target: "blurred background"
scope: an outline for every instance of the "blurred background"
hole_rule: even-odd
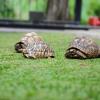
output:
[[[31,12],[41,12],[40,16],[45,17],[46,17],[46,20],[50,20],[50,21],[54,20],[58,20],[73,21],[75,17],[75,4],[76,0],[0,0],[0,17],[1,21],[3,19],[7,19],[22,20],[26,20],[30,19],[30,14],[32,18],[33,15],[35,15]],[[81,19],[80,23],[83,24],[87,24],[88,20],[90,16],[98,16],[99,18],[100,14],[100,0],[82,0],[82,6]]]

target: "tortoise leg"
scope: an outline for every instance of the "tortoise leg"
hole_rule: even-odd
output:
[[[79,51],[75,52],[78,53],[76,54],[80,56],[80,58],[85,58],[83,59],[87,58],[86,55]]]
[[[85,54],[78,50],[74,49],[71,49],[67,51],[65,55],[65,57],[70,58],[87,58]]]

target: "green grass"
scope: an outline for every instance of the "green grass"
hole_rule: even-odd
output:
[[[40,60],[25,59],[22,54],[20,54],[16,53],[14,49],[14,45],[23,35],[23,33],[0,33],[0,100],[100,100],[100,59],[89,59],[85,60],[71,59],[65,59],[64,54],[69,42],[73,39],[74,36],[66,34],[60,33],[49,33],[51,34],[40,33],[40,34],[46,42],[50,44],[53,49],[54,47],[56,58],[52,59],[38,59]],[[100,43],[100,41],[97,42]]]

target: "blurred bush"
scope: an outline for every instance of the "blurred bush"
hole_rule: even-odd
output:
[[[87,23],[88,20],[90,16],[100,16],[100,0],[83,0],[82,13],[82,18],[81,23]]]
[[[14,19],[23,20],[28,19],[29,15],[29,11],[45,11],[46,7],[46,4],[47,0],[0,0],[0,18],[3,19],[1,18],[5,19],[3,18],[7,19],[6,18],[10,19]]]
[[[13,18],[15,15],[15,13],[13,9],[12,10],[12,6],[10,6],[9,2],[6,0],[0,0],[0,18],[6,18],[4,19],[9,18]]]
[[[82,0],[82,9],[81,22],[82,23],[86,24],[87,23],[90,16],[100,16],[100,0]],[[70,0],[69,3],[70,10],[69,8],[70,12],[69,10],[70,14],[70,17],[73,21],[74,17],[74,8],[75,0]]]

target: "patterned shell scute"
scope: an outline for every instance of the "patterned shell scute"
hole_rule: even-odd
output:
[[[94,57],[98,56],[98,47],[96,43],[91,39],[86,37],[77,37],[79,38],[75,38],[71,44],[70,43],[69,49],[73,48],[77,48],[75,49],[79,50],[85,54],[86,54],[87,57]]]
[[[48,45],[47,43],[46,45],[46,43],[42,41],[37,41],[39,42],[35,42],[33,43],[28,45],[24,53],[23,53],[25,57],[30,58],[35,58],[33,59],[38,58],[50,58],[48,57],[53,58],[54,58],[54,52]]]

